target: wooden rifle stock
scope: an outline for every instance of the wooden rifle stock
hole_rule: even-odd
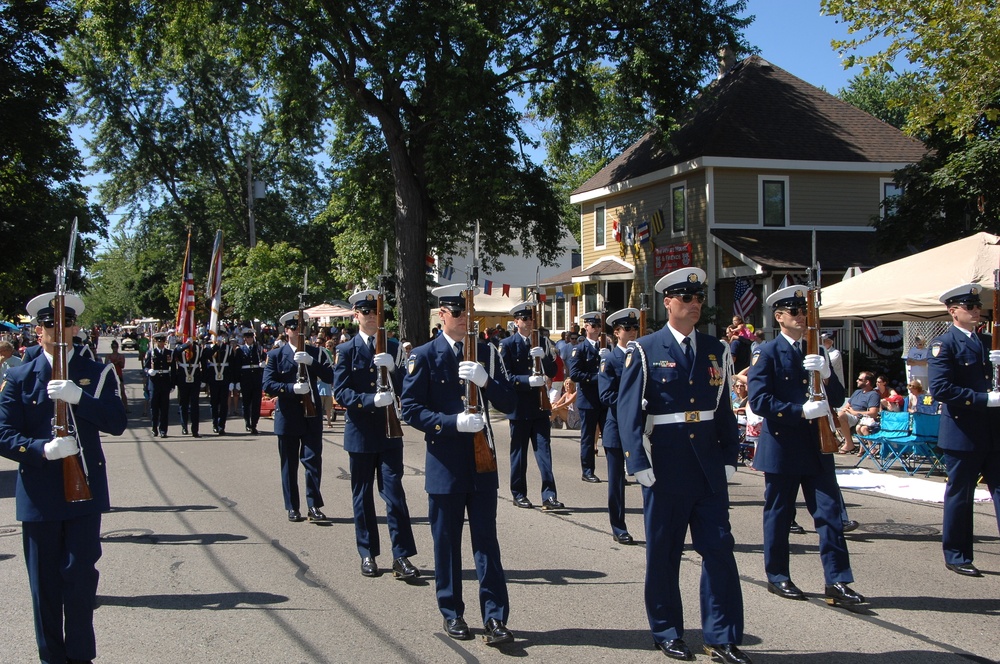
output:
[[[53,350],[52,380],[68,380],[68,345],[65,333],[65,304],[64,287],[61,279],[57,277],[57,288],[54,306],[54,324],[55,342]],[[89,501],[92,496],[80,456],[82,452],[82,447],[80,452],[62,459],[64,495],[65,500],[71,503]],[[55,411],[52,430],[53,438],[74,435],[69,423],[69,406],[65,401],[54,400]]]
[[[808,289],[807,294],[807,319],[806,350],[807,354],[819,354],[820,336],[820,324],[815,289]],[[836,426],[831,412],[827,417],[826,422],[818,421],[821,453],[833,453],[838,450],[839,442],[836,436]],[[822,376],[818,370],[811,374],[808,398],[814,401],[822,401],[825,397],[822,387]]]
[[[316,407],[313,399],[313,395],[306,365],[302,364],[298,364],[297,382],[306,384],[310,387],[309,391],[301,396],[304,414],[306,418],[317,417],[317,412]],[[297,352],[303,352],[305,349],[305,318],[304,309],[300,308],[298,312],[298,322],[297,335],[295,347]]]
[[[380,291],[376,301],[376,311],[378,330],[375,337],[375,354],[385,353],[387,348],[387,337],[384,322],[384,297]],[[386,416],[386,438],[403,438],[403,432],[397,409],[398,403],[393,393],[393,403],[384,409]],[[380,367],[378,373],[377,392],[392,391],[388,368]]]
[[[474,288],[469,288],[465,293],[465,309],[468,328],[462,358],[466,361],[478,362],[478,335],[474,319]],[[497,465],[495,453],[490,445],[485,428],[474,433],[474,452],[476,469],[477,473],[497,472]],[[477,413],[482,411],[479,395],[479,388],[469,379],[466,383],[466,400],[465,413]]]

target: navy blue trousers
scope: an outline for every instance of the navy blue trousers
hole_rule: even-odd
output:
[[[541,500],[557,497],[556,485],[552,468],[551,439],[551,424],[547,415],[531,419],[515,419],[509,421],[511,438],[510,451],[510,487],[513,498],[527,497],[527,452],[529,444],[533,448],[541,479]]]
[[[300,460],[305,471],[307,507],[321,508],[324,504],[320,490],[322,471],[322,451],[323,447],[322,432],[315,433],[311,432],[301,436],[291,435],[278,435],[278,446],[283,496],[286,510],[300,510],[300,498],[298,480],[298,468]]]
[[[625,521],[625,462],[623,449],[604,447],[607,462],[608,474],[608,509],[612,533],[617,536],[628,532]]]
[[[584,474],[592,474],[595,469],[596,450],[594,446],[596,437],[596,433],[598,425],[604,428],[606,409],[599,409],[579,408],[581,420],[581,466]]]
[[[178,400],[180,419],[182,427],[187,428],[189,423],[191,424],[191,430],[194,434],[199,432],[199,400],[201,389],[201,383],[196,378],[195,382],[187,383],[182,376],[181,382],[178,383]]]
[[[974,495],[980,473],[982,474],[991,494],[1000,530],[1000,451],[981,452],[944,451],[943,457],[948,475],[944,501],[942,544],[946,564],[972,564],[974,556],[973,546],[974,534]]]
[[[376,557],[381,554],[378,526],[374,500],[374,488],[377,480],[379,494],[386,505],[386,517],[394,558],[417,555],[405,493],[402,483],[403,470],[403,449],[399,448],[378,453],[349,452],[355,530],[358,551],[361,557]]]

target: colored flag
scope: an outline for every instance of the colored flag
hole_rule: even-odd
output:
[[[434,271],[435,259],[433,255],[427,254],[425,258],[426,268],[426,272],[431,273]]]
[[[447,280],[451,280],[454,273],[454,269],[453,266],[448,266],[443,269],[442,273],[442,277]]]
[[[652,231],[653,235],[657,235],[663,230],[664,226],[662,211],[657,209],[651,216]]]
[[[752,280],[744,277],[740,277],[735,280],[734,301],[734,314],[745,320],[749,320],[750,315],[758,303],[758,299],[754,291],[754,285]]]
[[[492,295],[493,282],[490,280],[485,280],[484,285],[484,291],[485,295]]]
[[[503,284],[502,287],[502,295],[508,297],[510,296],[510,285],[508,284]]]
[[[543,303],[547,301],[547,293],[543,291],[539,291],[538,296],[539,302]]]
[[[189,230],[186,248],[178,309],[175,328],[176,333],[182,342],[186,342],[195,336],[195,325],[194,314],[195,302],[193,273],[191,259],[191,234]]]
[[[212,253],[206,292],[206,297],[210,303],[211,311],[209,325],[209,331],[214,343],[217,333],[222,303],[221,294],[222,270],[223,232],[220,228],[216,235]]]
[[[643,222],[636,227],[636,244],[646,244],[650,239],[650,228],[648,222]]]

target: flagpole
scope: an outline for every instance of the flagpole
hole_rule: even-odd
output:
[[[191,246],[191,230],[189,229],[187,240],[184,260],[182,268],[182,277],[178,308],[174,329],[180,336],[182,343],[187,341],[190,337],[189,331],[190,325],[190,321],[193,320],[193,311],[188,305],[189,295],[193,304],[193,288],[189,281],[191,270],[191,258],[190,254]]]
[[[206,296],[210,303],[210,309],[209,332],[211,336],[212,343],[216,343],[217,339],[219,320],[222,303],[221,296],[222,264],[222,256],[224,236],[223,230],[219,229],[216,235],[212,255],[206,292]]]

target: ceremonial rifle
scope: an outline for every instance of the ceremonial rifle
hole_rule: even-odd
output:
[[[380,367],[377,374],[377,382],[376,389],[379,394],[387,391],[392,395],[393,403],[384,409],[386,414],[386,438],[403,438],[403,433],[400,418],[400,407],[398,399],[395,395],[388,368]],[[376,312],[378,329],[375,340],[375,354],[385,353],[387,349],[387,334],[385,328],[385,311],[384,306],[386,283],[388,276],[388,244],[385,240],[383,254],[383,269],[379,281],[379,290],[376,302]]]
[[[995,269],[994,274],[993,311],[992,342],[992,350],[1000,350],[1000,269]],[[994,365],[993,372],[993,391],[1000,391],[1000,366]]]
[[[643,291],[640,296],[639,330],[638,335],[640,337],[645,336],[647,332],[647,321],[648,299],[647,293]]]
[[[306,268],[304,278],[303,289],[299,296],[299,301],[297,333],[295,347],[297,352],[305,352],[305,300],[308,290],[308,268]],[[306,393],[301,395],[302,404],[305,417],[309,418],[318,416],[313,398],[313,394],[306,364],[299,363],[296,383],[306,383],[310,388]]]
[[[541,318],[541,306],[540,295],[539,272],[536,267],[536,283],[534,296],[537,319],[533,315],[532,322],[531,343],[532,347],[541,347],[541,340],[539,326]],[[539,406],[542,411],[551,411],[552,407],[548,394],[546,386],[544,384],[538,388],[539,392]],[[533,360],[532,376],[545,376],[542,358],[536,356]]]
[[[819,309],[821,305],[820,290],[821,271],[817,262],[815,267],[810,270],[810,281],[807,292],[807,317],[806,350],[807,354],[820,354],[820,326]],[[818,422],[821,452],[826,453],[832,453],[838,450],[839,442],[836,436],[837,426],[831,410],[827,415],[826,422]],[[821,401],[826,398],[821,371],[812,371],[807,392],[807,398],[813,401]]]
[[[54,315],[54,345],[52,353],[52,380],[68,380],[68,360],[69,342],[66,338],[65,327],[66,310],[65,303],[67,270],[71,269],[77,235],[77,223],[75,218],[66,262],[58,266],[55,272],[56,282],[55,298],[53,303]],[[78,445],[80,451],[62,459],[64,494],[65,500],[71,503],[89,501],[92,497],[82,459],[82,445]],[[69,403],[55,399],[52,423],[52,438],[71,436],[79,440],[75,428],[70,422]]]
[[[477,220],[474,240],[473,259],[468,276],[467,287],[464,293],[467,330],[463,353],[463,361],[478,362],[478,347],[479,335],[478,324],[475,320],[474,299],[478,278],[478,258],[479,228]],[[488,425],[474,434],[474,454],[477,473],[496,472],[497,468],[495,449],[492,441],[489,436],[491,430]],[[465,414],[482,413],[485,420],[486,416],[482,405],[478,386],[470,380],[466,380]]]

